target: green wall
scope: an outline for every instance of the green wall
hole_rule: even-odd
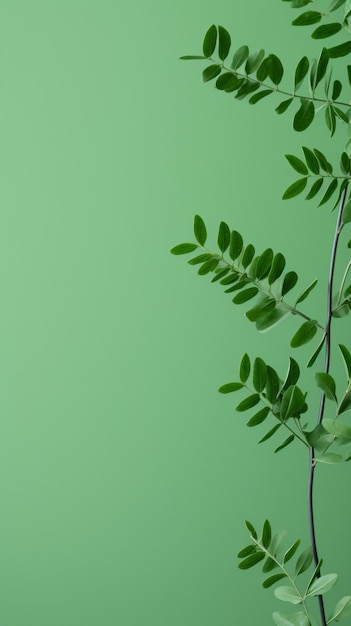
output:
[[[270,333],[258,335],[244,316],[208,278],[200,279],[184,259],[170,256],[169,248],[191,238],[194,213],[203,215],[214,243],[218,223],[223,219],[261,250],[270,246],[285,253],[290,267],[302,274],[303,287],[320,275],[320,292],[310,299],[312,317],[323,307],[334,214],[298,199],[282,204],[281,193],[294,178],[282,154],[299,152],[301,143],[338,155],[344,146],[336,139],[330,147],[326,130],[316,124],[302,138],[291,133],[291,116],[277,117],[270,100],[251,107],[200,83],[201,65],[179,62],[179,55],[200,52],[203,34],[211,23],[222,24],[232,33],[235,48],[244,43],[276,52],[292,71],[304,48],[312,56],[319,48],[303,29],[291,29],[292,10],[281,1],[178,0],[175,4],[157,0],[2,0],[0,7],[1,125],[0,244],[1,291],[0,550],[0,624],[6,626],[231,626],[238,624],[271,624],[271,611],[278,607],[272,593],[262,590],[260,572],[244,573],[237,569],[236,553],[247,541],[244,518],[260,525],[267,515],[276,529],[286,528],[291,539],[306,538],[306,505],[307,459],[297,446],[273,456],[273,445],[256,447],[257,436],[234,411],[235,398],[217,394],[218,386],[236,377],[241,354],[260,355],[282,370],[288,365],[285,347],[297,324],[294,318]],[[348,594],[348,559],[342,541],[350,522],[342,499],[348,487],[347,468],[322,468],[318,473],[317,499],[318,531],[328,570],[343,573],[337,596]],[[344,343],[348,321],[340,320],[339,327]],[[305,363],[309,351],[301,349],[298,356]]]

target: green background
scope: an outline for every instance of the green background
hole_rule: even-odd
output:
[[[299,199],[282,203],[282,191],[295,179],[283,153],[300,154],[301,144],[325,150],[330,160],[344,149],[342,133],[330,144],[324,123],[313,125],[302,137],[291,132],[291,115],[275,115],[273,97],[252,107],[200,83],[202,64],[179,62],[180,54],[200,54],[203,35],[212,22],[225,26],[232,34],[234,50],[243,43],[277,53],[291,73],[302,54],[317,55],[321,45],[309,39],[310,29],[293,29],[289,23],[296,14],[281,1],[178,0],[175,4],[157,0],[2,0],[0,4],[1,125],[0,246],[1,289],[0,552],[0,626],[231,626],[235,624],[272,624],[271,611],[281,607],[271,592],[262,590],[260,571],[240,572],[235,555],[247,542],[244,518],[260,526],[268,516],[276,531],[285,527],[292,542],[299,536],[308,541],[306,504],[307,458],[297,445],[273,456],[274,443],[257,447],[258,433],[246,428],[244,417],[234,414],[235,397],[217,394],[218,386],[236,378],[241,355],[246,351],[285,371],[288,359],[287,344],[298,323],[295,319],[261,336],[218,287],[168,252],[172,246],[191,239],[194,213],[204,217],[213,243],[222,218],[260,250],[270,246],[285,253],[289,267],[300,273],[302,288],[320,275],[320,287],[305,305],[312,316],[324,317],[326,280],[335,214]],[[349,593],[349,557],[342,538],[348,533],[348,467],[325,467],[318,469],[317,530],[327,570],[343,574],[335,598]],[[337,331],[347,344],[348,320],[340,320]],[[306,348],[293,355],[305,364],[310,350]],[[343,238],[340,269],[349,257]],[[318,393],[311,391],[311,403],[316,411]],[[313,376],[307,371],[302,377],[308,386]]]

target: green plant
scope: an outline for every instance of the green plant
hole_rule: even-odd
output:
[[[332,343],[331,332],[332,321],[349,314],[351,307],[350,261],[336,287],[335,268],[341,233],[351,220],[351,141],[346,133],[345,145],[337,168],[320,149],[303,146],[300,155],[285,154],[286,160],[299,177],[284,191],[283,200],[293,198],[307,190],[306,200],[319,198],[319,206],[329,204],[336,211],[335,230],[330,259],[325,322],[309,317],[304,302],[318,283],[315,279],[296,297],[290,296],[298,281],[298,274],[292,270],[286,271],[286,261],[284,255],[269,248],[257,254],[253,243],[244,243],[242,235],[222,221],[219,226],[216,252],[206,248],[207,230],[203,219],[197,214],[194,220],[195,242],[179,244],[170,251],[175,255],[195,253],[188,263],[198,267],[198,275],[212,275],[212,282],[219,282],[235,304],[250,304],[245,316],[261,331],[269,329],[293,314],[300,323],[290,341],[290,348],[297,348],[313,340],[314,346],[306,368],[315,368],[314,381],[321,391],[319,409],[308,407],[306,391],[299,387],[300,365],[290,356],[287,373],[278,372],[260,356],[252,360],[247,353],[242,357],[237,380],[222,385],[219,390],[222,394],[242,392],[244,396],[235,407],[238,412],[253,411],[246,425],[253,428],[267,421],[271,422],[260,443],[282,432],[286,434],[274,450],[278,452],[295,442],[305,448],[309,458],[308,503],[310,546],[301,551],[299,539],[287,543],[286,533],[272,533],[271,523],[266,519],[260,532],[247,520],[246,525],[250,535],[250,543],[239,552],[239,568],[248,569],[260,563],[265,576],[263,588],[274,586],[275,597],[298,608],[293,613],[275,612],[273,618],[276,626],[307,626],[316,623],[312,612],[316,598],[318,605],[318,625],[323,626],[351,615],[351,596],[342,597],[335,607],[326,611],[324,596],[337,582],[337,573],[324,573],[316,542],[313,496],[315,471],[320,463],[333,464],[351,460],[351,426],[345,422],[345,414],[351,410],[351,348],[340,343],[339,352],[346,369],[346,379],[343,387],[338,389],[335,379],[330,372]],[[293,111],[293,129],[298,132],[306,130],[318,116],[323,119],[332,138],[339,123],[349,132],[351,111],[348,99],[340,95],[345,88],[341,78],[333,78],[333,59],[347,57],[351,52],[350,30],[351,0],[332,0],[327,11],[318,8],[315,0],[284,0],[300,12],[291,24],[295,26],[313,26],[312,39],[321,40],[339,35],[342,40],[336,45],[322,48],[318,58],[311,60],[305,55],[298,61],[291,82],[293,88],[281,87],[284,76],[284,65],[277,55],[260,50],[253,52],[245,45],[231,53],[231,36],[224,27],[212,25],[203,38],[202,54],[180,57],[184,60],[200,60],[208,62],[202,73],[203,82],[214,81],[218,90],[255,105],[264,98],[280,98],[274,109],[280,115]],[[333,405],[333,420],[325,417],[326,400]],[[343,67],[349,88],[351,84],[351,64]],[[316,367],[324,352],[324,368]],[[313,3],[313,11],[306,6]],[[312,423],[310,415],[316,416]]]

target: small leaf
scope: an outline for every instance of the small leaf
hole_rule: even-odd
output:
[[[218,31],[219,47],[218,52],[219,58],[223,61],[226,59],[229,53],[231,45],[231,38],[229,33],[226,29],[221,26],[218,26]]]
[[[299,388],[295,385],[291,385],[284,393],[282,398],[280,415],[282,420],[286,421],[289,417],[298,417],[301,412],[303,408],[305,403],[305,399],[304,395]]]
[[[278,567],[278,565],[274,559],[268,556],[263,565],[262,570],[263,573],[267,573]]]
[[[336,464],[341,463],[342,459],[342,456],[338,454],[330,453],[326,453],[314,459],[315,462],[320,462],[326,464]]]
[[[318,160],[312,151],[308,148],[304,146],[302,147],[305,157],[306,163],[308,167],[314,174],[318,175],[320,171],[319,163]]]
[[[286,447],[291,443],[294,441],[295,437],[294,435],[290,435],[285,441],[274,450],[274,453],[276,453],[280,451]]]
[[[334,436],[334,437],[339,438],[345,441],[345,443],[349,443],[351,440],[351,427],[343,423],[336,419],[323,419],[323,425],[327,432]]]
[[[326,124],[330,132],[330,133],[331,138],[334,134],[336,129],[336,118],[335,113],[332,106],[327,106],[325,110],[325,118]]]
[[[314,337],[317,332],[317,320],[310,320],[303,323],[293,337],[290,342],[290,346],[294,348],[301,346],[307,343]]]
[[[243,246],[243,239],[239,232],[235,231],[231,231],[230,247],[229,254],[231,259],[234,260],[240,256]]]
[[[318,281],[318,279],[315,279],[302,293],[298,298],[296,301],[296,306],[299,302],[300,303],[305,300],[316,285]]]
[[[292,102],[293,102],[294,98],[289,98],[281,102],[275,110],[278,115],[283,114],[288,108]]]
[[[304,199],[309,200],[316,196],[318,192],[322,186],[324,181],[324,178],[321,177],[314,182],[309,192]]]
[[[253,308],[246,312],[246,317],[252,322],[256,322],[258,319],[274,309],[276,305],[275,299],[272,299],[268,297],[264,296]]]
[[[198,244],[188,243],[183,243],[173,247],[170,251],[171,253],[175,255],[187,254],[192,252],[198,248]]]
[[[282,79],[284,73],[284,69],[282,63],[278,57],[274,54],[270,54],[270,56],[269,76],[271,80],[275,85],[279,85]]]
[[[242,383],[245,383],[249,377],[251,368],[250,358],[246,352],[241,359],[240,368],[240,379]]]
[[[256,73],[256,76],[259,82],[264,82],[269,75],[270,74],[271,66],[271,55],[269,55],[263,60],[258,69]]]
[[[299,173],[305,176],[309,175],[308,174],[308,170],[304,162],[296,156],[288,154],[285,154],[285,158],[286,158],[293,169]]]
[[[286,189],[282,197],[283,200],[288,199],[290,199],[302,193],[305,188],[307,184],[308,179],[309,178],[306,177],[299,179],[296,181]]]
[[[231,271],[229,275],[226,276],[220,280],[221,285],[228,285],[238,281],[239,279],[239,274],[234,271]]]
[[[279,599],[283,601],[289,602],[292,604],[296,605],[301,603],[302,599],[300,595],[294,587],[288,586],[282,586],[274,589],[274,595]]]
[[[205,35],[203,42],[203,53],[206,58],[212,57],[211,56],[215,50],[216,45],[217,41],[217,29],[215,25],[212,25],[208,30]]]
[[[212,255],[208,253],[203,253],[194,257],[188,261],[188,264],[193,265],[201,264],[202,263],[212,258]]]
[[[341,160],[340,165],[343,172],[346,176],[350,173],[350,159],[346,152],[343,152],[341,156]]]
[[[301,612],[291,614],[287,614],[279,612],[273,612],[273,618],[276,626],[310,626],[310,623],[305,613]]]
[[[283,559],[283,564],[287,563],[293,557],[297,550],[301,542],[299,538],[286,552]]]
[[[256,279],[261,280],[267,276],[270,272],[273,260],[273,250],[270,248],[268,248],[259,256],[257,264],[256,273]]]
[[[245,249],[242,258],[241,263],[245,270],[248,266],[249,266],[253,259],[254,258],[255,250],[254,246],[252,244],[248,244]]]
[[[321,206],[327,202],[331,197],[336,190],[338,186],[338,181],[335,177],[330,183],[323,197],[318,206]]]
[[[200,267],[198,271],[199,276],[200,275],[205,275],[215,270],[218,265],[220,259],[216,258],[212,258],[204,262]]]
[[[342,89],[342,84],[339,80],[335,80],[333,84],[332,96],[332,100],[338,100],[336,99],[340,96]]]
[[[327,172],[327,173],[331,175],[333,173],[333,169],[331,165],[327,160],[324,154],[320,151],[314,148],[314,152],[323,170]]]
[[[294,80],[295,90],[297,90],[301,85],[308,72],[309,68],[309,62],[308,58],[305,56],[301,58],[301,59],[296,67],[295,72],[295,76]]]
[[[328,623],[335,620],[337,621],[345,618],[351,615],[351,596],[345,596],[337,603],[330,616],[327,622]]]
[[[246,62],[245,67],[245,72],[249,75],[257,70],[264,58],[265,52],[263,49],[261,49],[249,55]]]
[[[337,22],[333,23],[327,24],[321,26],[314,30],[311,36],[314,39],[321,39],[329,37],[334,35],[338,33],[342,28],[342,24],[341,24]]]
[[[241,412],[243,412],[255,406],[259,403],[260,399],[260,395],[256,393],[249,396],[240,402],[236,407],[236,411]]]
[[[220,393],[225,394],[234,392],[239,390],[243,388],[245,386],[241,383],[237,382],[231,382],[233,383],[228,383],[221,386],[218,390]]]
[[[351,51],[351,42],[349,41],[334,47],[330,48],[328,48],[328,53],[330,58],[339,58],[348,55]]]
[[[240,85],[240,81],[237,76],[236,76],[231,72],[223,72],[217,79],[216,84],[216,88],[220,90],[231,91],[237,89]]]
[[[299,557],[296,564],[295,571],[295,575],[297,576],[304,572],[308,569],[312,562],[313,556],[311,547],[309,547],[303,551]]]
[[[314,103],[306,99],[300,98],[301,105],[294,117],[293,126],[294,130],[300,132],[306,130],[310,125],[314,119],[315,111]]]
[[[207,82],[213,79],[218,76],[221,72],[221,66],[217,64],[212,64],[204,69],[202,73],[202,78],[203,82]]]
[[[246,302],[256,296],[258,292],[258,288],[256,287],[251,287],[249,288],[244,290],[239,293],[233,298],[233,302],[236,304],[241,304]]]
[[[203,220],[199,215],[195,215],[194,222],[194,231],[195,237],[198,242],[203,247],[205,243],[207,238],[207,232],[205,224]]]
[[[251,544],[244,548],[237,554],[238,558],[243,558],[254,552],[256,552],[256,546],[255,546]]]
[[[239,569],[248,569],[252,567],[261,561],[265,558],[265,553],[262,551],[258,551],[250,555],[238,564]]]
[[[274,327],[278,324],[290,314],[289,310],[276,306],[274,309],[258,319],[256,323],[256,327],[259,332],[264,332]]]
[[[338,409],[338,413],[337,414],[339,415],[345,412],[348,412],[351,408],[351,390],[347,392],[342,400]]]
[[[270,411],[269,407],[264,407],[264,408],[257,412],[247,423],[247,427],[252,427],[256,426],[260,424],[265,420],[268,415]]]
[[[289,366],[287,374],[282,387],[280,391],[286,391],[291,385],[295,385],[297,382],[300,376],[300,370],[299,366],[297,362],[294,358],[290,357],[289,358]]]
[[[269,285],[271,285],[280,277],[284,270],[285,266],[286,263],[285,258],[282,253],[278,253],[274,256],[273,260],[272,265],[270,272],[268,276],[268,281]]]
[[[288,272],[284,277],[284,278],[281,292],[283,297],[285,295],[294,288],[298,280],[298,276],[297,276],[296,272],[292,271]]]
[[[203,60],[207,58],[208,57],[197,55],[185,55],[178,58],[181,60]]]
[[[306,368],[312,367],[319,355],[323,347],[326,337],[325,335],[324,335],[318,346],[310,358],[307,364]]]
[[[323,48],[320,54],[317,65],[316,70],[315,87],[317,86],[324,77],[326,73],[327,68],[329,61],[329,56],[328,52],[326,48]]]
[[[258,393],[262,392],[265,387],[267,375],[267,367],[265,363],[261,358],[257,357],[254,362],[253,371],[253,384],[254,388]]]
[[[266,441],[274,435],[277,430],[281,427],[281,423],[277,423],[273,428],[268,431],[264,437],[260,439],[258,443],[262,443]]]
[[[229,247],[231,235],[229,227],[226,223],[222,221],[220,224],[219,228],[218,237],[218,246],[222,253],[224,253],[227,249]]]
[[[277,373],[271,366],[267,366],[266,375],[266,395],[269,402],[273,404],[278,396],[279,392],[280,384],[279,378]]]
[[[329,13],[334,11],[340,7],[341,6],[345,4],[346,0],[333,0],[329,8]]]
[[[249,49],[247,45],[242,45],[244,46],[239,47],[234,54],[233,59],[231,65],[231,69],[235,70],[239,68],[246,60],[249,54]]]
[[[252,524],[247,520],[245,520],[245,524],[250,533],[253,538],[257,540],[258,536],[256,531]]]
[[[327,373],[321,372],[317,372],[315,375],[315,379],[317,384],[319,388],[321,388],[326,397],[327,398],[337,402],[336,391],[336,386],[335,381],[331,375]]]
[[[304,432],[307,441],[311,447],[316,449],[318,451],[323,452],[334,440],[334,436],[327,432],[327,431],[322,424],[318,424],[311,432]]]
[[[211,282],[214,282],[219,281],[224,277],[230,272],[230,268],[228,267],[222,269],[218,268],[216,271],[216,275],[212,278]]]
[[[339,348],[342,354],[347,374],[350,381],[351,379],[351,355],[348,349],[347,349],[345,345],[341,344],[339,344]]]
[[[273,93],[274,90],[270,89],[265,89],[267,90],[263,90],[253,95],[249,100],[249,104],[255,104],[262,99]]]
[[[302,13],[297,19],[293,20],[292,25],[303,26],[307,25],[311,25],[317,23],[321,20],[322,15],[320,12],[312,11],[308,11],[304,13]]]
[[[262,544],[266,549],[268,548],[271,541],[271,537],[272,535],[270,522],[266,519],[264,523],[262,533],[262,537],[261,542],[262,540]]]
[[[262,585],[264,588],[268,588],[280,580],[286,577],[287,577],[287,575],[283,573],[279,573],[272,576],[263,581]]]
[[[336,583],[338,579],[338,575],[333,573],[331,574],[323,575],[316,579],[310,586],[307,591],[306,597],[310,596],[321,595],[333,588]]]

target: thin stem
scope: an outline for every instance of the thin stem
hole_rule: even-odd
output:
[[[347,190],[347,185],[342,193],[333,243],[331,256],[328,285],[327,302],[327,314],[325,334],[326,348],[324,372],[328,374],[330,366],[331,346],[332,297],[333,297],[333,286],[336,257],[339,239],[342,228],[342,216],[346,200]],[[311,541],[314,561],[317,567],[319,560],[316,539],[313,498],[315,470],[316,464],[314,458],[314,448],[311,447],[309,457],[308,503],[309,519]],[[318,599],[322,626],[327,626],[324,605],[323,596],[319,594]],[[325,394],[322,393],[321,398],[317,423],[319,426],[323,419],[325,407]],[[319,570],[318,577],[321,575]]]

